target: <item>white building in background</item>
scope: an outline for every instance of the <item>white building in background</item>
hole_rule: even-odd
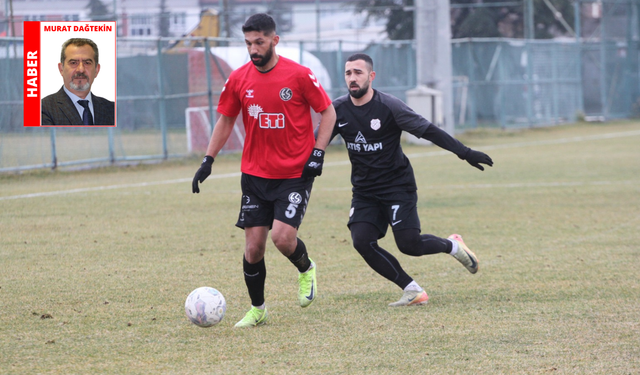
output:
[[[119,36],[160,36],[161,0],[115,0],[116,8],[118,19]],[[164,11],[168,20],[168,26],[169,36],[182,36],[198,24],[200,17],[200,9],[198,0],[164,0],[165,7]]]

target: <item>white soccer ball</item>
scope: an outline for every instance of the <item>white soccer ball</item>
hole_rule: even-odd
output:
[[[185,304],[185,313],[191,322],[200,327],[210,327],[220,322],[224,317],[226,310],[226,302],[224,297],[217,289],[209,287],[199,287],[191,292],[187,298]]]

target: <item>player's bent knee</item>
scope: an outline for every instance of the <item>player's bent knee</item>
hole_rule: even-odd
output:
[[[290,252],[292,253],[295,249],[297,245],[297,230],[289,225],[285,224],[276,225],[276,223],[274,220],[274,226],[271,232],[271,237],[272,241],[277,249],[284,253]]]
[[[414,256],[419,256],[423,254],[423,245],[418,231],[416,229],[415,233],[411,232],[406,232],[406,235],[400,236],[396,236],[396,244],[400,252],[407,255]]]
[[[353,236],[352,238],[354,247],[362,257],[366,259],[373,256],[374,251],[377,247],[377,240],[369,236],[363,237],[359,237]]]
[[[353,242],[353,247],[361,254],[368,252],[371,248],[370,243],[371,241],[368,239],[356,238],[352,238]]]
[[[377,247],[377,241],[379,234],[376,227],[368,223],[355,223],[350,226],[352,241],[354,248],[365,258],[374,251],[374,248]]]

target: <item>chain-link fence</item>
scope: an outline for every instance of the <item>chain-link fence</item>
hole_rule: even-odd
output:
[[[452,50],[454,70],[454,89],[456,121],[456,128],[474,128],[480,126],[498,126],[503,128],[554,124],[562,122],[574,121],[583,112],[580,70],[580,45],[576,43],[561,43],[550,41],[533,41],[488,39],[454,41]]]
[[[117,38],[117,128],[24,128],[22,122],[23,68],[21,38],[0,38],[0,151],[0,171],[165,158],[189,154],[190,136],[197,136],[198,132],[188,133],[189,113],[200,114],[208,126],[223,84],[231,71],[249,60],[243,39],[201,38],[184,38],[190,48],[176,48],[176,39]],[[454,116],[455,128],[461,130],[478,127],[522,127],[550,125],[573,121],[582,116],[603,117],[631,117],[637,109],[634,105],[639,97],[638,39],[635,35],[624,40],[559,41],[531,41],[507,39],[457,40],[452,41]],[[306,42],[281,40],[276,52],[312,68],[332,99],[345,94],[344,63],[350,54],[364,51],[372,56],[377,74],[374,87],[406,100],[405,91],[416,87],[416,61],[414,41],[371,43],[338,41]]]

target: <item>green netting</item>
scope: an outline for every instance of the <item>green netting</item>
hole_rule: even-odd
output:
[[[462,40],[453,42],[452,48],[454,85],[454,112],[456,116],[456,128],[473,128],[480,126],[516,127],[553,124],[575,120],[582,110],[581,95],[580,60],[579,56],[580,46],[576,43],[567,43],[513,40]]]
[[[510,128],[553,125],[582,118],[608,119],[640,115],[640,68],[639,47],[640,1],[611,0],[602,2],[602,20],[600,25],[588,32],[579,30],[579,38],[561,40],[469,39],[452,41],[452,53],[454,125],[457,131],[479,127]],[[21,38],[0,37],[0,171],[20,169],[158,158],[187,154],[186,109],[192,107],[207,108],[215,105],[222,86],[231,69],[225,60],[228,56],[204,60],[204,40],[186,39],[187,44],[199,48],[179,51],[169,48],[178,41],[170,38],[155,39],[117,38],[117,105],[118,127],[114,129],[59,128],[54,129],[23,128],[23,66]],[[345,94],[344,63],[351,53],[364,52],[372,55],[377,74],[374,87],[406,99],[405,93],[416,86],[416,57],[414,41],[367,43],[355,41],[294,41],[289,37],[281,39],[278,49],[300,50],[300,56],[312,57],[322,64],[326,90],[333,99]],[[210,47],[225,46],[244,49],[243,39],[209,39]],[[580,2],[581,9],[591,6],[591,2]]]

